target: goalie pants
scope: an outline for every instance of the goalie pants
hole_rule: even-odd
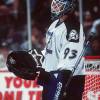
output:
[[[68,80],[71,73],[72,72],[65,70],[61,70],[63,71],[54,71],[50,72],[50,78],[49,78],[50,80],[46,83],[45,84],[44,80],[38,80],[38,84],[42,85],[43,87],[42,100],[81,100],[82,96],[83,89],[84,85],[84,76],[77,76],[73,77],[69,85],[68,86],[67,88],[66,85],[66,84]]]

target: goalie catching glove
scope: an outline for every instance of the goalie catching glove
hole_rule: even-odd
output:
[[[9,71],[12,72],[17,76],[24,79],[30,80],[34,80],[37,76],[39,74],[35,73],[38,71],[36,62],[32,55],[30,54],[26,51],[14,51],[10,53],[7,58],[7,62],[6,63]]]

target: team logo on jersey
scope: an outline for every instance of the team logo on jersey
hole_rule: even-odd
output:
[[[66,38],[67,38],[68,41],[73,42],[78,42],[79,40],[79,35],[77,31],[73,29],[72,29],[69,34],[68,34]]]

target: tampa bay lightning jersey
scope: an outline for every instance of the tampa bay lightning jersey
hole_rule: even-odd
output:
[[[65,22],[60,22],[59,19],[55,21],[50,25],[50,26],[46,34],[46,45],[44,51],[43,49],[44,59],[42,66],[46,71],[51,72],[49,71],[61,70],[65,69],[66,70],[70,70],[72,71],[74,69],[75,65],[76,64],[78,59],[82,52],[84,44],[84,37],[82,27],[78,28],[78,30],[74,27],[73,26],[73,25],[68,24],[70,23],[65,24]],[[77,74],[81,74],[80,71],[81,73],[80,69],[81,70],[83,66],[83,60],[82,58],[78,65],[75,73],[77,76]]]

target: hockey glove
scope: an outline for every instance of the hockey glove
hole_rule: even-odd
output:
[[[37,76],[37,72],[36,74],[37,70],[37,65],[35,60],[32,56],[31,54],[30,54],[26,51],[14,51],[10,53],[7,58],[7,62],[6,63],[9,71],[13,73],[17,76],[24,79],[29,80],[34,80]]]

